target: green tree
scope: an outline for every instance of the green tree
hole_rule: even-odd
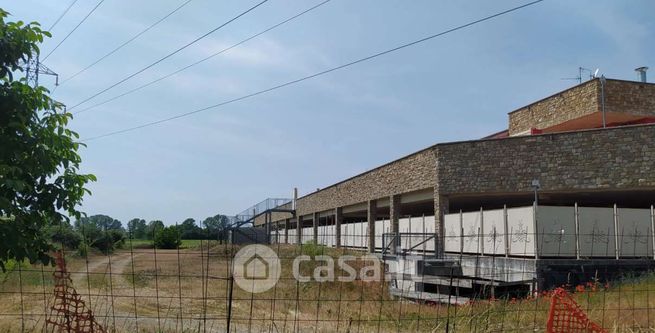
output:
[[[160,220],[154,220],[149,222],[147,227],[146,234],[146,239],[153,240],[155,236],[158,231],[164,228],[164,223]]]
[[[50,98],[48,90],[43,87],[31,88],[24,78],[15,79],[13,74],[24,72],[24,64],[40,52],[38,45],[51,34],[42,30],[38,23],[5,22],[8,13],[0,8],[0,193],[0,268],[4,269],[4,263],[11,259],[47,263],[51,262],[48,252],[53,248],[46,233],[42,231],[44,227],[70,221],[68,217],[81,218],[78,208],[85,194],[90,193],[84,186],[95,179],[94,175],[78,173],[81,160],[77,150],[83,145],[78,141],[78,134],[68,129],[67,124],[72,117],[70,113],[63,111],[63,105]]]
[[[125,232],[120,221],[106,215],[92,215],[94,216],[85,217],[75,221],[75,230],[82,235],[82,237],[86,245],[93,247],[105,253],[110,253],[117,247],[122,246],[125,238]]]
[[[170,227],[165,227],[158,230],[155,235],[154,244],[156,248],[165,249],[174,249],[181,245],[181,241],[179,232],[175,226],[168,226]]]
[[[131,220],[130,220],[127,225],[128,231],[133,239],[146,239],[147,229],[147,224],[145,220],[143,219],[135,218]]]
[[[107,230],[114,230],[123,231],[122,223],[118,220],[106,215],[99,214],[91,216],[81,218],[74,223],[77,230],[83,233],[91,228],[95,228],[102,231]],[[86,228],[90,228],[86,230]]]
[[[50,239],[54,246],[58,246],[68,250],[72,250],[77,249],[82,241],[81,235],[68,223],[63,223],[63,222],[59,225],[52,225],[48,226],[43,229]]]
[[[206,218],[202,223],[204,227],[205,236],[210,239],[217,239],[222,240],[226,238],[226,231],[229,226],[229,218],[224,215],[218,214],[211,217]]]
[[[198,225],[197,227],[195,220],[192,218],[186,218],[182,223],[177,226],[179,232],[182,239],[203,239],[204,237],[202,230]]]

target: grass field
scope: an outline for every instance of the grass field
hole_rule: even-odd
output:
[[[149,249],[153,248],[153,241],[144,239],[135,239],[129,240],[129,239],[124,242],[122,248],[118,250],[129,250],[130,248],[137,249]],[[200,247],[201,240],[182,240],[181,242],[180,249],[189,249],[196,248]],[[202,241],[205,242],[207,241]]]
[[[230,321],[233,332],[442,332],[448,326],[451,332],[544,331],[550,299],[546,296],[529,299],[505,299],[493,301],[480,301],[461,306],[416,303],[389,297],[386,282],[350,282],[298,283],[291,275],[291,260],[300,253],[298,246],[280,245],[274,248],[282,260],[283,270],[281,279],[273,289],[259,294],[250,294],[233,285]],[[68,255],[67,262],[73,284],[101,324],[112,332],[225,332],[230,295],[229,260],[238,247],[198,241],[186,242],[181,250],[156,250],[149,248],[120,249],[110,256],[91,254],[86,258]],[[655,316],[655,277],[645,276],[606,286],[595,285],[584,287],[573,296],[593,320],[614,332],[650,331]],[[2,275],[0,287],[0,332],[21,331],[21,317],[26,331],[41,331],[44,317],[53,301],[52,267],[21,265],[21,269]],[[303,246],[303,254],[315,255],[323,253],[332,256],[357,253],[316,246]],[[310,263],[300,267],[303,274],[310,274],[316,264]]]

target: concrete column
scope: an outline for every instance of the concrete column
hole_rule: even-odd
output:
[[[391,246],[391,253],[396,255],[396,250],[397,244],[400,244],[399,231],[400,206],[400,195],[392,195],[389,199],[390,218],[391,230],[392,234],[395,235],[394,241]]]
[[[341,248],[341,225],[343,221],[343,208],[339,207],[335,209],[335,242],[336,248]]]
[[[368,238],[367,242],[368,246],[368,253],[375,253],[375,222],[377,219],[377,200],[369,200],[367,207],[367,222]]]
[[[315,244],[318,244],[318,229],[319,219],[319,215],[318,213],[314,213],[313,216],[313,239]]]
[[[296,221],[296,241],[298,245],[301,245],[302,243],[302,216],[297,216]]]
[[[437,249],[435,249],[436,254],[439,255],[443,253],[444,249],[444,243],[445,239],[444,230],[444,216],[449,213],[449,201],[448,197],[435,193],[434,203],[435,205],[435,236],[437,239]]]
[[[289,232],[288,232],[290,225],[290,219],[285,219],[284,224],[284,243],[287,244],[289,243]]]
[[[265,213],[264,216],[264,221],[266,233],[266,244],[270,244],[271,242],[271,222],[269,217],[269,213]]]

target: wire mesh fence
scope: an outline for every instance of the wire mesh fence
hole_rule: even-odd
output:
[[[214,240],[185,241],[174,249],[157,249],[148,241],[129,239],[109,253],[63,251],[69,296],[74,292],[90,315],[104,332],[456,332],[507,332],[544,331],[548,329],[554,287],[564,287],[590,322],[607,331],[652,331],[655,324],[655,277],[652,273],[652,230],[648,229],[638,237],[618,237],[619,249],[632,246],[631,255],[616,256],[617,250],[606,243],[616,239],[612,230],[603,237],[579,232],[572,238],[559,232],[516,233],[476,232],[443,236],[443,243],[457,243],[456,251],[435,252],[434,233],[423,223],[435,221],[429,217],[412,218],[412,227],[400,228],[396,238],[389,228],[375,231],[376,254],[368,256],[369,230],[354,223],[348,224],[339,235],[341,248],[336,248],[336,234],[327,224],[302,238],[303,245],[296,244],[297,238],[283,230],[272,230],[270,249],[274,255],[260,253],[262,261],[279,260],[279,277],[269,289],[252,293],[238,279],[245,279],[254,285],[261,282],[257,272],[248,277],[248,261],[242,270],[234,268],[245,245],[227,244]],[[57,332],[62,326],[48,325],[52,322],[69,323],[76,317],[61,311],[61,267],[16,263],[0,279],[0,332]],[[594,256],[578,257],[567,250],[575,238],[588,240],[597,250]],[[500,239],[513,240],[514,252],[495,253],[492,249],[509,248]],[[550,252],[534,251],[530,239],[537,246]],[[78,306],[69,298],[67,307]],[[522,253],[516,249],[519,243],[524,247]],[[644,256],[637,249],[645,247]]]

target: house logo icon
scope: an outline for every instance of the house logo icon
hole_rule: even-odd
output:
[[[264,292],[272,288],[277,282],[281,274],[281,266],[280,261],[276,253],[269,247],[257,244],[255,245],[249,245],[239,250],[234,258],[233,265],[233,272],[234,280],[242,290],[252,293],[259,293]]]
[[[246,270],[244,274],[246,279],[253,279],[264,280],[268,278],[269,274],[269,267],[267,262],[263,258],[259,256],[256,252],[255,255],[251,257],[246,261],[244,270]]]

